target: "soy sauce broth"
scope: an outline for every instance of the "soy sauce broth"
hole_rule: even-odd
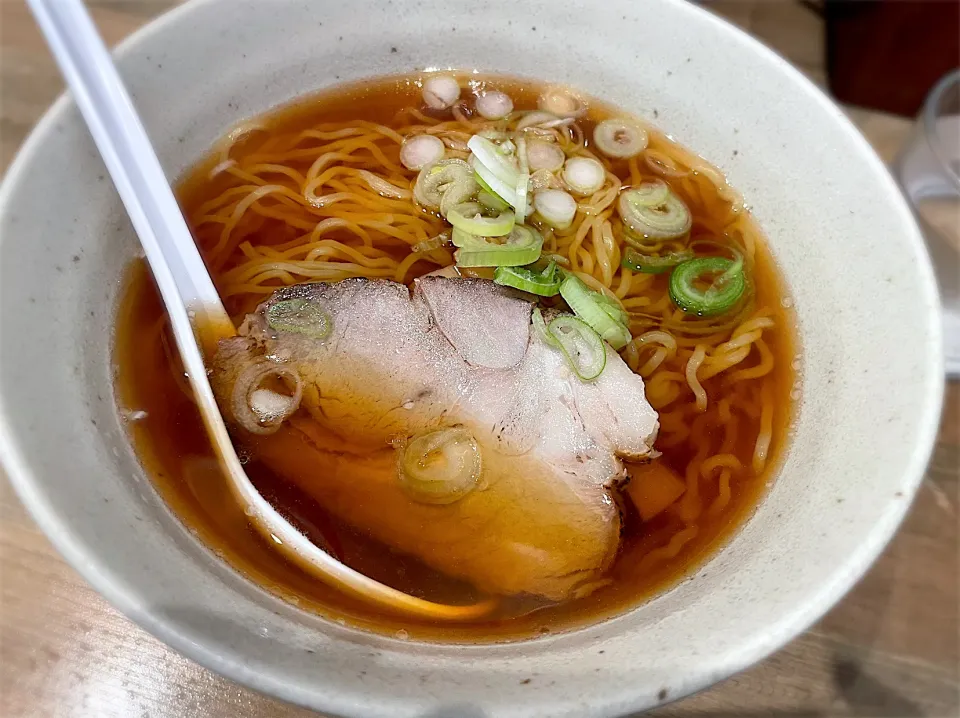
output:
[[[720,515],[700,517],[697,534],[675,557],[641,567],[643,555],[669,542],[685,525],[669,510],[644,523],[627,499],[622,502],[623,527],[620,552],[608,575],[612,582],[586,597],[555,605],[533,597],[503,597],[496,614],[468,624],[439,624],[392,614],[326,586],[290,563],[258,534],[234,500],[219,470],[166,329],[162,305],[146,266],[140,261],[130,267],[118,311],[114,351],[117,401],[123,411],[146,412],[144,417],[128,423],[131,440],[142,465],[171,509],[199,540],[240,573],[291,604],[353,626],[382,633],[445,641],[480,641],[520,639],[569,629],[621,613],[692,575],[752,513],[778,468],[792,411],[790,395],[795,386],[793,322],[783,300],[788,295],[765,245],[758,248],[752,277],[757,306],[769,308],[778,328],[766,336],[777,364],[764,380],[774,401],[773,436],[765,469],[760,474],[747,473],[731,483],[731,502]],[[465,603],[483,597],[471,585],[436,572],[418,560],[378,543],[342,521],[252,457],[246,457],[246,473],[266,498],[316,543],[362,573],[404,591],[436,602]],[[412,78],[392,78],[343,88],[301,100],[258,121],[266,127],[265,137],[297,131],[320,123],[363,119],[388,125],[402,108],[420,105],[420,92]],[[177,195],[186,215],[224,190],[223,182],[208,175],[221,158],[215,153],[199,162],[178,184]],[[534,109],[543,85],[514,79],[476,77],[480,87],[486,81],[512,96],[517,109]],[[685,442],[662,450],[662,460],[681,476],[696,448]],[[619,111],[593,102],[588,116],[581,123],[589,137],[593,124]],[[741,436],[734,451],[748,466],[753,448],[748,435]],[[240,159],[257,149],[258,141],[235,145],[230,156]],[[724,391],[722,375],[703,383],[714,396]],[[716,496],[717,486],[703,482],[699,490],[705,502]],[[668,139],[653,130],[651,146]],[[629,182],[625,165],[614,171]],[[436,268],[420,264],[421,273]],[[754,227],[748,214],[741,221]]]

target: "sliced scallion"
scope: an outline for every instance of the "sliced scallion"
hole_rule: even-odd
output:
[[[515,187],[520,171],[511,156],[506,154],[495,144],[489,140],[478,135],[473,135],[466,144],[477,160],[481,164],[503,183]]]
[[[594,142],[598,149],[609,157],[625,159],[635,156],[644,150],[648,143],[648,135],[645,129],[628,120],[614,118],[600,122],[594,129]]]
[[[490,210],[496,211],[500,211],[508,209],[511,206],[494,193],[485,189],[481,189],[477,195],[477,199],[478,203]]]
[[[543,240],[540,234],[532,228],[524,225],[515,225],[507,237],[491,239],[460,233],[455,228],[453,238],[454,244],[460,247],[455,254],[457,264],[462,267],[493,267],[506,266],[515,267],[530,264],[538,259],[541,252]]]
[[[632,338],[626,324],[625,312],[612,300],[586,286],[583,281],[570,273],[560,286],[560,294],[577,316],[585,322],[616,350],[622,349]]]
[[[618,202],[618,210],[624,223],[628,229],[637,234],[654,239],[666,239],[682,236],[690,230],[692,222],[691,214],[683,201],[661,182],[644,183],[640,186],[621,192]]]
[[[494,274],[494,282],[498,284],[545,297],[554,296],[559,292],[562,276],[555,262],[550,262],[542,271],[529,267],[520,267],[498,266]]]
[[[664,182],[660,180],[645,181],[631,190],[631,202],[644,206],[649,206],[651,207],[659,205],[666,201],[671,192],[669,186]]]
[[[605,367],[606,361],[606,349],[600,335],[585,322],[578,318],[570,315],[561,315],[551,321],[547,327],[549,334],[555,339],[571,368],[581,380],[589,381],[599,376]]]
[[[484,216],[479,213],[479,205],[475,203],[463,203],[454,207],[447,213],[446,218],[455,228],[476,236],[489,237],[503,236],[509,234],[515,223],[515,216],[513,212],[507,211],[502,211],[496,216]]]
[[[500,197],[480,175],[474,172],[474,178],[481,190],[487,193],[504,204],[504,208],[510,207],[510,205]],[[470,166],[473,166],[472,162]]]
[[[523,222],[528,214],[528,207],[529,203],[528,198],[530,178],[530,174],[521,174],[518,179],[516,187],[516,195],[517,201],[515,205],[516,215],[517,221]]]
[[[539,307],[534,307],[532,314],[532,324],[537,335],[549,346],[559,348],[559,344],[555,337],[549,332]]]
[[[486,91],[479,94],[476,100],[475,105],[478,113],[486,119],[497,120],[504,117],[512,112],[513,108],[513,102],[509,95],[499,91]]]
[[[612,319],[625,328],[629,325],[629,317],[626,311],[619,302],[600,292],[594,292],[595,298],[601,309]],[[629,332],[627,332],[628,336],[625,343],[630,341]]]
[[[477,238],[475,235],[455,227],[451,233],[451,241],[455,247],[460,248],[471,245]]]
[[[477,185],[470,164],[458,159],[446,159],[424,167],[419,173],[414,189],[414,197],[420,205],[433,209],[442,209],[444,204],[451,206],[459,204],[477,192]]]
[[[545,170],[552,172],[562,169],[565,159],[565,155],[563,151],[557,144],[540,139],[532,139],[526,142],[526,154],[530,171]]]
[[[575,198],[566,191],[554,189],[547,189],[536,193],[534,197],[534,206],[544,222],[557,229],[566,229],[571,225],[575,217],[578,206]]]
[[[693,258],[695,253],[691,250],[683,250],[659,256],[646,255],[631,247],[627,247],[624,252],[622,266],[633,271],[648,274],[661,274],[678,265]]]
[[[669,292],[672,301],[684,312],[701,316],[713,316],[723,313],[735,305],[742,296],[746,287],[742,258],[732,259],[721,257],[702,257],[689,260],[677,266],[670,277]],[[698,287],[696,283],[706,281],[704,278],[712,275],[713,279],[707,288]]]
[[[588,157],[572,157],[566,161],[563,170],[563,178],[567,185],[574,193],[585,196],[589,196],[601,189],[606,179],[605,171],[603,165],[595,159]]]
[[[460,499],[476,487],[480,478],[482,465],[480,448],[475,438],[462,427],[443,429],[415,436],[403,449],[399,458],[399,478],[402,489],[414,500],[421,503],[443,505],[452,503]]]
[[[475,180],[479,185],[502,199],[509,205],[515,207],[517,202],[516,191],[516,177],[512,185],[504,182],[500,179],[481,163],[475,156],[471,156],[469,162],[475,173]]]

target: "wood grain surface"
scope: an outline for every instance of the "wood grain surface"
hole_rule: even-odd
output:
[[[960,652],[960,552],[958,546],[958,476],[960,472],[960,387],[950,385],[939,440],[931,467],[907,520],[876,565],[852,592],[816,626],[764,662],[704,692],[657,710],[657,716],[702,717],[943,717],[960,715],[958,688]],[[158,642],[111,608],[59,557],[22,508],[6,481],[0,477],[0,718],[191,718],[203,716],[230,718],[289,718],[316,714],[266,698],[207,671]],[[0,169],[5,169],[33,124],[63,87],[61,80],[22,0],[0,0]],[[717,0],[712,8],[766,41],[818,82],[823,82],[822,24],[811,4],[773,0]],[[88,3],[107,42],[112,45],[174,3],[161,0],[93,0]],[[910,125],[906,120],[852,109],[849,113],[885,159],[894,157]]]

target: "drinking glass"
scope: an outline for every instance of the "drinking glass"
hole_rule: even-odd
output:
[[[895,173],[905,194],[911,203],[923,231],[940,288],[944,329],[947,373],[953,378],[960,377],[960,70],[955,70],[941,79],[928,95],[910,136],[894,166]]]

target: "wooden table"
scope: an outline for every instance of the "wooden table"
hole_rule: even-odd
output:
[[[952,384],[933,463],[909,516],[888,549],[862,582],[815,627],[763,663],[705,692],[656,711],[659,716],[956,716],[960,711],[958,695],[958,578],[958,479],[960,460],[960,388]],[[264,697],[211,673],[170,650],[116,612],[61,560],[27,515],[5,481],[0,478],[0,717],[5,718],[187,718],[198,716],[233,718],[287,718],[314,714]],[[61,80],[21,0],[0,0],[0,167],[6,168],[29,129],[62,87]],[[714,8],[764,38],[816,79],[822,78],[822,30],[816,17],[798,4],[757,0],[715,2]],[[89,3],[108,43],[114,43],[173,3],[165,0],[98,0]],[[910,125],[906,121],[869,112],[850,112],[885,160],[892,158]]]

